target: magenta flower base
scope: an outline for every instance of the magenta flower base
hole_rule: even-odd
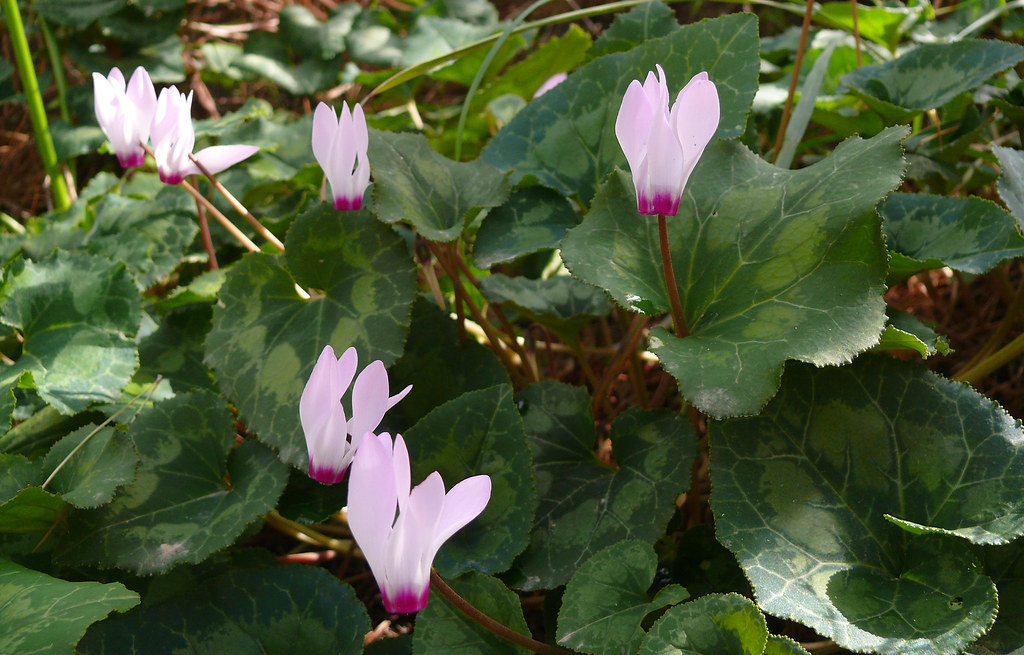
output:
[[[341,197],[336,197],[334,200],[334,208],[337,210],[357,210],[361,208],[362,204],[362,197],[351,198]]]
[[[319,482],[325,484],[335,484],[342,481],[348,468],[346,467],[338,471],[329,467],[316,467],[310,462],[309,471],[310,477]]]
[[[429,585],[418,594],[413,590],[409,589],[400,591],[392,600],[386,592],[382,592],[383,602],[386,611],[391,613],[402,614],[414,613],[424,608],[427,604],[429,593]]]
[[[653,198],[647,196],[642,193],[638,198],[638,213],[646,215],[655,215],[662,214],[668,216],[673,216],[677,213],[680,197],[668,192],[656,193]]]

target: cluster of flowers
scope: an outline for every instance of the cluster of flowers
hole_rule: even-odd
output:
[[[384,607],[391,613],[415,612],[426,606],[432,560],[443,543],[482,512],[490,499],[491,481],[487,475],[472,476],[447,491],[437,471],[411,489],[410,459],[402,436],[375,432],[386,412],[408,393],[411,386],[391,397],[384,363],[374,360],[356,376],[357,354],[351,347],[338,359],[329,345],[324,348],[301,395],[299,413],[308,448],[310,476],[323,483],[339,483],[350,465],[348,523],[382,592]],[[717,89],[704,72],[694,76],[678,95],[670,110],[665,74],[660,65],[642,83],[634,79],[623,97],[614,129],[632,171],[639,213],[675,215],[685,183],[720,123]],[[124,167],[143,164],[146,145],[151,138],[160,178],[171,185],[181,183],[185,176],[201,172],[191,158],[195,135],[191,120],[192,92],[186,96],[173,87],[163,89],[158,99],[148,73],[140,66],[127,84],[117,67],[106,77],[94,72],[96,118]],[[320,102],[313,116],[312,149],[330,184],[336,209],[359,209],[370,178],[367,126],[361,105],[343,103],[341,114]],[[219,172],[253,154],[258,148],[241,144],[208,147],[193,156],[211,173]],[[341,400],[351,384],[352,417],[347,419]],[[550,79],[537,91],[537,97],[562,82],[564,75]]]
[[[123,167],[139,166],[144,162],[146,145],[151,140],[160,179],[167,184],[180,184],[186,176],[201,173],[200,169],[191,157],[196,138],[191,117],[192,91],[186,96],[173,87],[164,88],[158,98],[151,78],[144,68],[138,66],[127,85],[120,70],[114,67],[107,77],[93,72],[95,112],[98,122]],[[220,172],[255,153],[259,147],[247,145],[223,145],[208,147],[193,156],[210,173]]]
[[[325,346],[300,397],[299,412],[309,454],[309,475],[322,483],[339,483],[351,463],[348,497],[348,524],[382,592],[384,608],[391,613],[410,613],[422,609],[427,604],[430,570],[434,556],[443,543],[482,512],[490,499],[491,481],[487,475],[474,476],[457,483],[447,494],[440,474],[435,471],[411,490],[410,460],[402,435],[373,434],[386,412],[409,393],[411,386],[390,397],[387,372],[381,360],[373,361],[356,376],[357,352],[350,347],[337,359],[332,346]],[[352,417],[347,419],[341,400],[351,384]]]

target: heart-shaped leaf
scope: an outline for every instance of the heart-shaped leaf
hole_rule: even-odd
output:
[[[719,539],[737,555],[765,612],[801,621],[848,649],[886,653],[958,653],[987,629],[996,612],[995,589],[962,539],[980,543],[1004,543],[1024,533],[1024,437],[1019,426],[1000,407],[963,384],[950,382],[916,364],[867,355],[847,367],[818,369],[796,364],[789,365],[781,391],[760,416],[711,424],[713,508]]]
[[[682,653],[698,655],[717,655],[725,653],[732,655],[761,655],[766,648],[768,633],[765,618],[752,601],[736,594],[713,594],[673,607],[652,626],[639,651],[639,655],[659,655],[665,653]]]
[[[374,212],[386,224],[408,219],[421,236],[433,241],[449,242],[459,238],[471,210],[487,207],[496,207],[504,202],[509,192],[503,173],[484,161],[456,162],[448,159],[435,152],[424,136],[416,134],[383,132],[371,130],[368,155],[372,164],[375,183],[373,188]]]
[[[121,491],[112,502],[97,509],[76,512],[71,516],[70,531],[62,543],[62,557],[70,561],[125,568],[144,575],[161,572],[180,562],[198,562],[214,552],[231,544],[246,526],[273,508],[286,483],[288,470],[269,449],[254,440],[246,441],[235,449],[235,430],[232,418],[221,399],[204,391],[168,399],[140,412],[128,431],[140,457],[136,481]]]
[[[568,200],[561,194],[543,187],[529,187],[514,192],[508,202],[490,211],[483,220],[474,243],[473,255],[475,266],[486,269],[495,264],[509,262],[521,256],[549,248],[556,248],[568,230],[578,224],[579,219]]]
[[[21,332],[25,340],[21,356],[14,365],[5,368],[0,385],[9,385],[28,371],[41,397],[61,413],[70,414],[83,410],[94,401],[116,401],[137,367],[138,361],[134,338],[142,317],[138,291],[125,266],[100,257],[56,251],[50,258],[38,263],[19,258],[10,263],[0,290],[0,320]]]

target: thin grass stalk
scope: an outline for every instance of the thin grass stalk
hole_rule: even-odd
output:
[[[53,142],[48,126],[48,122],[32,59],[17,0],[0,0],[5,14],[16,62],[20,75],[38,152],[50,181],[50,190],[54,208],[60,210],[66,210],[71,203],[68,187],[59,166]]]

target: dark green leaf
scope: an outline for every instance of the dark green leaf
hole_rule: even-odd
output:
[[[481,290],[490,302],[510,306],[529,318],[548,328],[566,342],[575,343],[580,329],[597,317],[606,315],[611,309],[605,292],[567,276],[557,276],[547,279],[534,279],[493,274],[481,279]]]
[[[794,358],[820,365],[841,363],[877,343],[884,321],[883,284],[886,264],[875,204],[898,183],[903,165],[900,142],[907,130],[894,127],[869,140],[849,139],[819,163],[793,172],[774,167],[735,142],[722,142],[706,150],[684,193],[679,214],[667,221],[674,271],[692,336],[680,340],[659,327],[652,331],[652,348],[679,383],[683,395],[701,410],[718,417],[757,412],[776,392],[785,359]],[[619,171],[601,188],[586,218],[563,242],[562,257],[575,276],[605,289],[622,306],[649,314],[665,312],[669,304],[662,271],[656,217],[637,215],[634,188],[628,175]]]
[[[760,416],[711,424],[713,501],[718,538],[738,556],[765,612],[801,621],[848,649],[886,653],[956,653],[986,630],[996,610],[995,590],[960,537],[978,543],[1002,543],[1024,532],[1024,500],[1018,492],[1024,482],[1024,443],[1020,428],[1000,407],[966,386],[948,381],[913,363],[868,355],[845,367],[816,369],[795,363],[788,367],[782,390]],[[946,533],[921,536],[922,530]]]
[[[534,462],[534,472],[540,498],[528,548],[518,559],[506,579],[512,587],[524,589],[550,589],[565,583],[584,560],[603,548],[628,538],[654,542],[663,534],[664,527],[675,510],[674,498],[687,487],[696,441],[690,424],[679,414],[631,409],[618,416],[612,424],[611,437],[616,467],[598,458],[594,451],[596,438],[590,400],[585,390],[546,380],[526,388],[518,397]]]
[[[112,611],[123,612],[139,603],[139,595],[118,583],[102,584],[95,582],[68,582],[25,568],[0,557],[0,598],[5,599],[0,605],[0,652],[21,655],[71,655],[89,625],[104,618]]]
[[[83,243],[89,252],[123,262],[129,267],[142,289],[149,287],[176,268],[198,232],[193,213],[168,206],[159,199],[145,202],[108,194],[95,208],[96,217],[91,230]]]
[[[1024,596],[1024,540],[1018,540],[1008,545],[987,547],[982,551],[986,573],[996,582],[1000,601],[999,608],[995,623],[989,631],[969,647],[967,651],[971,655],[1019,655],[1024,649],[1024,603],[1019,602]]]
[[[632,79],[643,79],[657,62],[670,72],[670,90],[673,94],[695,74],[705,70],[717,85],[723,114],[716,134],[720,139],[742,134],[757,84],[758,58],[755,18],[751,15],[735,14],[682,27],[665,37],[647,41],[628,51],[601,57],[578,69],[564,82],[528,105],[487,144],[481,158],[503,170],[513,170],[511,180],[515,183],[532,174],[544,185],[589,204],[599,184],[615,168],[627,165],[614,134],[614,124],[623,93]]]
[[[338,512],[347,504],[347,484],[324,484],[312,479],[307,472],[291,469],[288,483],[279,501],[276,509],[285,518],[305,524],[313,524],[326,521],[330,516]]]
[[[878,211],[885,220],[883,226],[888,247],[914,261],[923,270],[934,265],[934,260],[955,269],[971,273],[984,273],[1006,260],[1024,255],[1024,240],[1013,217],[995,203],[979,198],[942,197],[922,194],[894,193],[878,206]]]
[[[20,331],[25,339],[22,354],[14,366],[8,367],[1,384],[8,384],[25,372],[29,372],[40,395],[58,411],[67,414],[79,412],[92,402],[117,400],[139,363],[133,339],[141,320],[141,306],[138,293],[124,265],[91,255],[58,252],[40,263],[17,259],[8,267],[0,292],[0,320]]]
[[[594,655],[613,655],[636,652],[646,634],[640,624],[646,615],[666,605],[678,603],[688,598],[686,590],[676,585],[661,589],[653,603],[646,593],[652,583],[657,569],[657,557],[651,545],[641,541],[627,540],[601,550],[581,565],[567,584],[558,618],[558,644]]]
[[[138,457],[131,442],[125,433],[109,427],[98,428],[92,425],[86,425],[65,437],[52,447],[43,461],[43,475],[48,476],[70,455],[68,459],[53,478],[48,488],[53,492],[60,494],[64,501],[81,508],[91,508],[110,502],[116,488],[134,481]],[[81,445],[87,437],[88,441]],[[74,448],[79,449],[72,454]]]
[[[435,591],[426,608],[418,614],[413,639],[413,652],[417,655],[429,655],[437,653],[457,653],[461,655],[528,655],[529,651],[496,635],[468,617],[442,596]],[[448,581],[452,588],[473,606],[501,624],[528,637],[530,633],[523,616],[519,598],[497,579],[472,572],[455,580]]]
[[[250,253],[231,268],[220,294],[221,305],[214,310],[213,326],[206,340],[206,357],[226,395],[237,403],[245,421],[261,440],[276,447],[282,460],[304,469],[308,458],[298,415],[298,402],[309,373],[324,346],[331,344],[339,354],[351,345],[356,347],[363,365],[378,358],[391,365],[401,354],[408,327],[410,307],[415,296],[415,272],[403,238],[365,212],[338,212],[321,203],[299,217],[288,233],[284,263],[280,257]],[[300,297],[295,284],[318,292],[311,300]]]
[[[494,264],[509,262],[521,256],[549,248],[556,248],[568,230],[579,223],[579,218],[569,203],[562,194],[543,187],[530,187],[513,192],[508,202],[490,211],[484,219],[477,234],[473,250],[474,262],[477,267],[488,269]]]
[[[211,326],[212,309],[208,304],[190,306],[176,311],[164,317],[158,328],[142,340],[139,346],[140,366],[136,380],[154,380],[158,374],[163,377],[163,384],[170,386],[173,393],[202,389],[216,391],[216,386],[209,368],[204,363],[204,339]]]
[[[993,145],[992,148],[999,162],[1002,172],[997,184],[997,189],[1000,196],[1011,212],[1016,218],[1018,226],[1024,229],[1024,151]]]
[[[231,415],[220,399],[206,392],[196,392],[166,400],[142,411],[131,425],[129,433],[141,458],[135,483],[122,490],[111,503],[98,509],[77,512],[71,516],[71,530],[62,547],[64,560],[124,568],[144,575],[163,571],[180,562],[198,562],[214,552],[231,544],[246,526],[273,508],[287,480],[287,469],[268,448],[249,440],[234,449],[235,431]]]
[[[212,579],[197,590],[153,606],[147,605],[97,625],[86,634],[77,651],[82,655],[168,655],[180,653],[195,655],[222,655],[230,653],[259,653],[263,655],[291,655],[298,653],[345,655],[360,655],[364,636],[370,627],[366,611],[351,588],[323,569],[296,565],[252,570],[238,569]]]
[[[664,37],[679,29],[673,10],[662,2],[649,1],[641,3],[626,13],[617,15],[611,26],[601,34],[588,55],[588,59],[592,60],[605,55],[627,51],[650,40]]]
[[[472,475],[490,475],[492,490],[489,503],[483,513],[461,530],[442,547],[435,560],[435,566],[444,576],[455,576],[469,570],[491,573],[507,570],[513,559],[526,547],[536,494],[522,421],[514,405],[511,386],[505,384],[486,389],[468,392],[440,406],[416,423],[406,434],[412,465],[413,481],[420,481],[435,470],[440,473],[448,489]]]
[[[679,539],[676,549],[677,554],[671,570],[671,580],[684,586],[692,597],[698,597],[711,593],[723,593],[734,592],[748,597],[752,596],[750,585],[732,552],[721,545],[715,537],[713,525],[701,524],[686,530]]]
[[[954,43],[928,43],[920,45],[899,57],[886,63],[861,67],[842,77],[841,81],[874,109],[894,120],[904,120],[913,113],[940,107],[960,93],[975,89],[991,76],[1016,64],[1024,58],[1024,47],[1011,43],[992,40],[965,39]]]
[[[113,14],[127,6],[129,0],[35,0],[32,4],[32,9],[40,14],[48,20],[80,30],[85,27],[95,19]]]
[[[37,486],[29,486],[16,493],[14,497],[0,506],[0,533],[14,533],[18,534],[37,533],[41,535],[51,530],[64,518],[68,505],[58,496],[50,493]]]
[[[493,352],[472,339],[458,340],[456,323],[432,302],[421,295],[413,305],[410,330],[403,355],[388,372],[394,389],[401,389],[410,384],[414,387],[402,401],[388,412],[384,425],[391,431],[403,432],[433,409],[467,392],[509,382],[508,374]]]
[[[658,655],[666,653],[682,653],[697,655],[761,655],[765,649],[768,634],[765,619],[754,603],[738,594],[713,594],[673,607],[652,626],[639,651],[639,655]]]
[[[457,162],[445,158],[432,149],[425,137],[417,134],[383,132],[371,129],[369,156],[373,169],[375,183],[373,188],[374,210],[379,219],[389,224],[407,219],[423,237],[434,241],[449,242],[459,237],[471,210],[501,205],[507,197],[508,191],[504,174],[483,161]]]
[[[345,37],[351,29],[354,18],[360,7],[354,3],[339,5],[324,22],[320,22],[306,7],[299,5],[289,5],[284,7],[280,13],[279,32],[293,50],[303,57],[315,57],[323,59],[330,59],[339,55],[345,51]]]
[[[783,636],[769,635],[768,639],[763,655],[809,655],[808,652],[792,639]]]

